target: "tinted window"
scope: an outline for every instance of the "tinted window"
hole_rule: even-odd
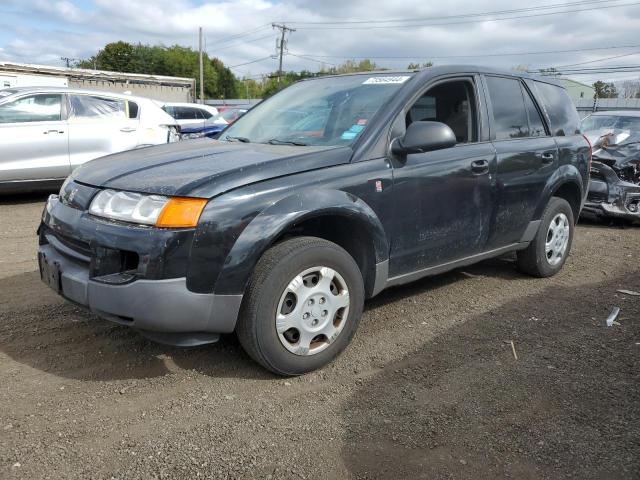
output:
[[[61,121],[62,106],[61,95],[57,94],[40,94],[22,98],[0,106],[0,123],[17,123],[47,121]]]
[[[523,90],[525,105],[527,111],[529,123],[529,135],[532,137],[543,136],[547,135],[542,117],[530,95],[528,92]]]
[[[71,95],[71,108],[70,117],[74,118],[91,119],[101,119],[126,118],[126,100],[116,99],[86,95]]]
[[[538,93],[549,118],[552,134],[557,136],[572,135],[580,132],[580,118],[572,101],[564,88],[546,83],[535,81]]]
[[[212,117],[213,116],[212,113],[206,110],[199,110],[200,114],[205,118],[203,119],[208,119]]]
[[[528,118],[525,106],[520,82],[515,79],[488,76],[487,82],[493,110],[494,122],[494,129],[496,140],[501,140],[525,137],[529,136]]]
[[[174,107],[175,112],[174,117],[179,120],[199,120],[203,118],[200,113],[199,109],[187,107]]]
[[[139,108],[137,103],[136,103],[129,101],[128,104],[128,118],[134,119],[138,117]]]

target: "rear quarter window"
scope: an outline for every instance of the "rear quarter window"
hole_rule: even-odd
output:
[[[580,118],[572,101],[565,89],[558,86],[537,81],[533,81],[540,100],[549,118],[552,136],[568,136],[580,133]]]

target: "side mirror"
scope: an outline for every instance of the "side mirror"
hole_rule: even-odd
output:
[[[417,121],[410,124],[407,128],[405,135],[401,138],[394,140],[392,144],[392,152],[397,155],[405,155],[413,153],[420,153],[452,147],[458,143],[455,135],[451,128],[444,123],[432,121]]]

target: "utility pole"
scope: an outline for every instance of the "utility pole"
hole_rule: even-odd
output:
[[[272,28],[280,29],[281,33],[281,36],[277,46],[277,48],[279,51],[279,58],[278,79],[278,83],[280,83],[283,72],[282,68],[283,62],[283,57],[284,51],[286,47],[286,42],[285,38],[287,32],[295,32],[296,30],[288,27],[284,24],[280,24],[272,23]]]
[[[199,70],[200,92],[200,103],[204,105],[204,95],[203,74],[203,49],[202,51],[203,43],[203,31],[202,27],[199,27]]]
[[[74,58],[65,57],[61,57],[61,60],[66,63],[66,68],[70,68],[71,64],[71,62],[75,60]]]

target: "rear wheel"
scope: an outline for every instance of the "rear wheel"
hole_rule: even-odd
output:
[[[572,242],[574,230],[574,221],[572,208],[566,200],[558,197],[552,197],[542,217],[538,231],[534,239],[526,249],[517,253],[517,263],[519,270],[537,277],[548,277],[556,274],[563,266],[569,254]]]
[[[269,370],[282,375],[297,375],[322,367],[331,361],[348,345],[356,330],[362,311],[364,296],[362,275],[355,261],[344,249],[333,243],[315,237],[298,237],[283,242],[269,249],[258,262],[245,296],[237,328],[237,333],[241,343],[250,356]]]

